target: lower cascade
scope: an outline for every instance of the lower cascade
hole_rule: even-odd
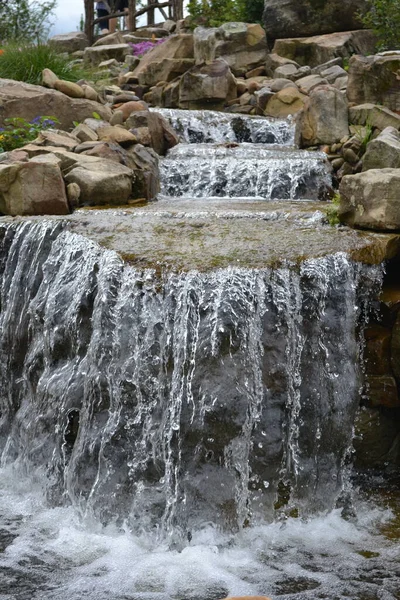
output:
[[[368,500],[351,485],[354,426],[362,383],[363,331],[382,285],[383,267],[355,261],[345,251],[298,255],[298,259],[265,260],[262,267],[233,260],[225,267],[176,269],[156,259],[153,265],[132,264],[90,238],[89,223],[108,211],[76,212],[70,219],[3,221],[0,225],[0,380],[0,600],[220,600],[226,596],[263,595],[285,599],[396,600],[400,594],[399,551],[384,532],[394,513]],[[180,128],[183,141],[163,160],[160,205],[153,215],[148,207],[123,212],[143,233],[129,239],[137,254],[156,217],[152,234],[169,241],[161,220],[170,220],[202,248],[200,233],[208,220],[221,222],[221,244],[226,243],[231,222],[248,235],[252,226],[276,228],[288,220],[288,237],[296,234],[284,212],[266,216],[264,200],[314,200],[325,194],[331,180],[322,156],[294,149],[291,123],[222,115],[220,125],[232,147],[215,138],[219,120],[215,113],[187,116],[181,111],[163,111]],[[297,226],[306,240],[321,223],[315,215]],[[220,213],[215,197],[229,201]],[[235,216],[250,197],[251,209]],[[173,255],[172,244],[165,243],[165,254]],[[110,211],[109,220],[119,218],[118,211]]]

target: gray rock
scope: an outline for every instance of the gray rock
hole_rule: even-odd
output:
[[[268,35],[273,39],[282,38],[310,36],[350,30],[362,27],[359,11],[366,11],[369,6],[367,0],[321,0],[317,3],[303,0],[265,0],[264,21]]]
[[[328,80],[324,79],[319,75],[308,75],[308,76],[298,79],[296,83],[302,93],[306,94],[310,94],[312,90],[318,86],[328,84]]]
[[[339,189],[341,198],[339,216],[343,222],[351,226],[380,231],[391,231],[400,229],[400,169],[373,169],[354,175],[343,176]]]
[[[328,81],[328,83],[332,84],[340,77],[348,77],[347,73],[343,68],[338,65],[334,65],[325,69],[320,72],[321,77],[322,77]]]
[[[296,73],[298,69],[294,64],[290,63],[278,67],[273,74],[273,78],[287,78],[292,75]]]
[[[70,54],[77,51],[81,51],[89,46],[89,41],[85,33],[81,32],[69,32],[71,33],[60,34],[56,35],[49,39],[49,45],[55,49],[58,53],[66,52]]]
[[[348,58],[356,52],[363,54],[373,53],[375,46],[375,38],[369,30],[358,30],[356,31],[348,31],[304,38],[298,38],[280,39],[276,40],[273,48],[273,52],[296,61],[301,65],[307,65],[311,67],[316,67],[337,57]]]
[[[350,123],[358,125],[365,125],[368,123],[369,125],[382,131],[387,127],[391,126],[399,130],[400,128],[400,115],[391,111],[387,108],[369,103],[354,106],[349,109],[349,115]]]
[[[373,140],[368,143],[366,151],[363,158],[363,172],[371,169],[389,168],[400,169],[400,135],[396,128],[391,127],[387,127]]]
[[[351,58],[349,64],[349,78],[347,91],[349,102],[357,104],[371,103],[374,104],[381,104],[393,111],[400,111],[400,82],[398,76],[400,69],[400,55],[390,55],[360,56],[358,55]]]
[[[282,66],[289,64],[293,65],[298,69],[300,65],[294,61],[274,53],[266,55],[265,66],[266,72],[268,76],[272,77],[276,69]]]
[[[64,215],[70,213],[60,166],[51,162],[16,162],[11,164],[0,164],[0,212],[14,216],[19,215],[44,215],[49,214]]]
[[[118,62],[124,62],[125,56],[133,53],[132,47],[128,44],[115,44],[111,45],[107,45],[95,47],[89,47],[85,49],[84,56],[84,60],[87,65],[93,66],[97,66],[104,61],[114,59]]]
[[[240,23],[226,23],[218,28],[209,28],[199,27],[194,30],[194,55],[197,65],[206,62],[210,62],[216,59],[221,58],[226,61],[233,73],[237,76],[243,75],[250,70],[265,62],[268,52],[266,36],[265,32],[260,25],[256,24]]]
[[[182,108],[217,108],[221,107],[228,101],[237,97],[236,81],[227,63],[223,59],[219,59],[207,64],[197,65],[185,73],[181,78],[179,90],[179,106]]]
[[[299,123],[301,142],[303,146],[312,146],[320,144],[332,144],[339,141],[349,133],[348,122],[348,108],[347,101],[339,91],[332,86],[320,86],[313,90],[305,104]]]
[[[297,88],[297,86],[292,80],[284,78],[277,78],[279,79],[274,79],[269,85],[270,90],[273,92],[278,92],[287,87],[292,87]]]

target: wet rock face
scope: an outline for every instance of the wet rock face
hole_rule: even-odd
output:
[[[367,2],[363,0],[265,0],[265,6],[263,18],[265,27],[268,37],[272,39],[294,37],[302,37],[356,29],[362,26],[358,13],[367,9]]]
[[[192,109],[199,108],[222,108],[226,102],[237,97],[236,83],[235,79],[227,63],[221,59],[217,59],[210,63],[205,63],[197,65],[185,73],[181,79],[179,89],[179,107]]]

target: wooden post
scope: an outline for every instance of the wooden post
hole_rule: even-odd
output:
[[[94,19],[94,0],[84,0],[85,20],[85,32],[89,41],[89,44],[92,45],[94,40],[94,29],[93,25]]]
[[[150,26],[154,25],[155,21],[155,9],[150,7],[157,2],[156,1],[158,0],[148,0],[148,5],[149,9],[148,12],[147,25]]]
[[[129,0],[129,5],[128,9],[129,13],[129,18],[130,28],[129,26],[130,31],[136,31],[136,0]]]

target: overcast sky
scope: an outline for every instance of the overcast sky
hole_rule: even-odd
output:
[[[58,0],[58,4],[55,13],[54,25],[49,35],[54,35],[60,33],[65,33],[75,31],[79,29],[79,24],[81,16],[84,12],[84,4],[83,0]]]

